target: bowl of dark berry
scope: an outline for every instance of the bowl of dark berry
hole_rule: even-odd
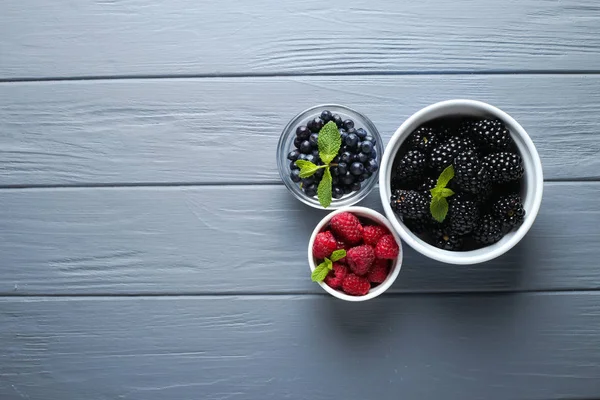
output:
[[[543,175],[541,162],[533,142],[520,124],[500,109],[482,102],[469,100],[450,100],[431,105],[414,114],[400,126],[389,142],[382,160],[380,178],[380,193],[386,215],[403,240],[422,254],[439,261],[456,264],[475,264],[493,259],[507,252],[521,240],[533,224],[541,204],[543,189]]]
[[[329,214],[316,226],[309,241],[308,252],[308,259],[311,272],[311,279],[333,296],[348,301],[363,301],[371,299],[383,293],[393,284],[399,273],[402,262],[401,241],[388,220],[378,212],[364,207],[345,207]]]
[[[297,198],[306,204],[316,208],[326,208],[333,209],[354,204],[363,199],[376,185],[380,159],[383,149],[380,136],[375,126],[368,118],[356,111],[341,105],[320,105],[308,109],[299,114],[290,121],[284,129],[279,141],[277,151],[277,160],[279,172],[282,180],[290,192]]]

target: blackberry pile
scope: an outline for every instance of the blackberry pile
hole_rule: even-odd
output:
[[[379,168],[376,149],[376,139],[362,127],[356,128],[353,119],[343,119],[339,114],[333,114],[328,110],[323,110],[321,114],[307,121],[305,125],[298,126],[296,130],[296,137],[294,141],[294,149],[286,156],[290,162],[290,177],[292,181],[301,184],[301,188],[307,196],[313,197],[317,195],[317,187],[324,173],[323,169],[318,170],[314,175],[304,179],[299,178],[300,170],[294,163],[298,160],[306,160],[318,165],[323,165],[319,157],[318,144],[319,132],[327,122],[334,121],[338,127],[342,141],[342,145],[337,156],[332,162],[331,172],[332,176],[332,197],[336,200],[361,189],[362,183],[373,175]]]
[[[521,226],[526,213],[520,196],[520,189],[524,173],[523,162],[506,126],[499,119],[452,118],[436,120],[419,127],[407,138],[395,159],[392,176],[392,193],[390,201],[391,207],[411,231],[427,242],[444,250],[461,251],[477,249],[497,242],[507,233]],[[430,190],[434,188],[440,173],[452,164],[455,175],[446,186],[455,193],[447,199],[448,207],[446,216],[441,223],[433,218],[429,207],[432,197]]]

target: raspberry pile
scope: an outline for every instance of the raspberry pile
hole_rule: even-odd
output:
[[[355,122],[351,119],[344,120],[339,114],[334,114],[328,110],[324,110],[318,115],[308,120],[305,125],[297,126],[294,142],[294,149],[288,153],[287,158],[290,162],[290,177],[292,181],[301,184],[302,189],[307,196],[313,197],[317,195],[317,187],[324,173],[322,169],[308,178],[300,179],[300,169],[294,162],[298,160],[306,160],[318,165],[323,165],[319,157],[318,144],[319,132],[327,122],[331,121],[335,122],[339,130],[342,142],[338,155],[332,162],[331,174],[333,183],[332,190],[332,198],[338,199],[353,192],[360,190],[362,183],[373,175],[379,168],[376,147],[376,139],[362,127],[355,127]]]
[[[384,226],[368,224],[371,221],[362,221],[356,216],[349,212],[344,212],[334,216],[324,231],[318,233],[313,244],[313,255],[318,263],[331,256],[334,251],[341,249],[346,250],[346,256],[335,262],[323,282],[332,288],[354,296],[366,295],[371,289],[385,281],[389,274],[392,262],[397,259],[399,252],[399,247],[393,235]]]
[[[427,242],[444,250],[461,251],[477,249],[497,242],[508,232],[520,226],[523,221],[525,214],[520,194],[524,172],[522,160],[506,126],[498,119],[453,118],[435,120],[420,126],[407,138],[395,159],[391,181],[392,192],[390,203],[392,208],[410,230]],[[449,168],[453,167],[454,175],[446,186],[455,193],[447,197],[447,213],[442,222],[435,220],[430,209],[433,189],[441,172]]]

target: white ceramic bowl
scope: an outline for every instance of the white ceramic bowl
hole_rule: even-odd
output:
[[[399,246],[399,256],[392,264],[388,276],[385,281],[369,291],[369,293],[363,296],[352,296],[336,290],[321,282],[319,284],[324,290],[333,296],[343,300],[356,302],[369,300],[378,296],[387,290],[393,283],[396,279],[401,269],[403,253],[401,240],[389,220],[381,214],[371,209],[355,206],[351,206],[341,208],[329,214],[320,221],[315,228],[310,238],[308,246],[308,260],[310,267],[312,273],[317,265],[312,253],[313,244],[317,234],[323,230],[329,223],[333,216],[345,212],[351,212],[360,218],[367,219],[384,226],[392,233]]]
[[[530,229],[538,213],[541,204],[543,191],[543,173],[540,158],[532,141],[521,125],[505,112],[489,104],[472,100],[457,99],[440,102],[424,108],[414,114],[403,123],[396,131],[386,147],[381,164],[379,180],[380,194],[384,210],[392,225],[406,243],[422,254],[436,260],[453,264],[474,264],[484,262],[495,258],[505,253],[517,244]],[[523,160],[525,173],[524,178],[524,187],[521,194],[526,214],[523,224],[516,230],[505,235],[499,242],[477,250],[458,252],[443,250],[429,244],[419,238],[409,230],[395,214],[390,206],[392,166],[397,153],[406,138],[418,127],[424,123],[440,117],[462,116],[495,117],[503,121],[510,132]]]

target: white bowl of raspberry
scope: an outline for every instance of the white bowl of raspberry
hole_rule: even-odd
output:
[[[532,226],[540,208],[543,191],[543,171],[539,155],[530,137],[521,125],[509,115],[498,108],[480,101],[459,99],[439,102],[424,108],[412,115],[395,132],[385,150],[381,164],[379,187],[384,210],[394,229],[408,245],[429,258],[452,264],[475,264],[491,260],[510,250],[522,239]]]
[[[341,208],[329,214],[318,223],[311,236],[308,247],[308,260],[311,271],[311,278],[327,292],[333,296],[343,300],[357,302],[372,299],[385,292],[395,281],[401,268],[403,254],[401,240],[390,222],[381,214],[365,207],[351,206]]]

